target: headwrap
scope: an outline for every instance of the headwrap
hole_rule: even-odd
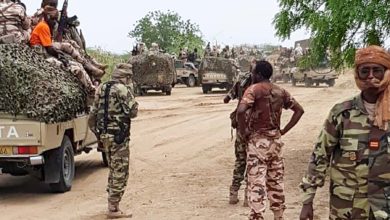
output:
[[[43,13],[51,17],[52,18],[58,18],[59,14],[58,10],[55,7],[49,6],[48,5],[44,7],[44,9]]]
[[[384,48],[377,46],[370,46],[366,48],[360,49],[356,52],[355,61],[355,80],[358,87],[361,91],[363,91],[369,88],[378,88],[381,93],[380,94],[377,100],[376,105],[374,124],[383,130],[388,130],[388,123],[390,120],[390,55]],[[371,82],[359,79],[358,74],[358,70],[359,66],[366,63],[372,63],[379,64],[385,67],[386,71],[383,80],[379,80]]]

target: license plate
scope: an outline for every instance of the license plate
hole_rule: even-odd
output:
[[[12,147],[0,147],[0,155],[12,155]]]

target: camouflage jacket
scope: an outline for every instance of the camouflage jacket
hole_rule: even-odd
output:
[[[31,22],[30,18],[26,14],[26,12],[22,5],[13,2],[9,0],[0,0],[0,36],[4,36],[9,34],[13,34],[16,38],[16,43],[27,43],[29,39],[30,26]]]
[[[108,103],[107,126],[107,132],[113,134],[117,131],[125,129],[130,129],[130,122],[131,118],[135,118],[137,116],[138,108],[138,104],[135,100],[132,89],[127,86],[119,82],[111,81],[102,84],[99,88],[96,94],[95,98],[94,107],[91,113],[90,124],[91,130],[100,134],[104,132],[105,94],[108,83],[113,83],[109,92],[108,98],[109,102]]]
[[[317,187],[323,187],[328,168],[330,177],[330,215],[331,219],[368,219],[370,209],[377,220],[390,218],[390,168],[389,164],[390,158],[390,131],[381,131],[373,126],[368,118],[368,114],[364,106],[361,94],[334,106],[325,122],[324,126],[315,145],[309,164],[308,172],[302,181],[300,186],[303,191],[304,199],[303,204],[312,203]]]

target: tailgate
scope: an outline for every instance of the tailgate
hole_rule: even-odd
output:
[[[0,146],[36,146],[41,145],[41,123],[36,121],[26,120],[18,120],[6,119],[0,118]]]

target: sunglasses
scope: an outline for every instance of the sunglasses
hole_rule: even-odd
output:
[[[383,67],[363,67],[358,69],[358,75],[359,79],[364,80],[368,79],[368,78],[371,72],[373,76],[378,79],[383,79],[386,69]]]

